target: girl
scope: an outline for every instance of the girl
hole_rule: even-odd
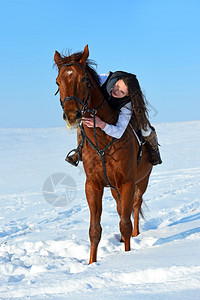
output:
[[[135,75],[133,74],[121,71],[117,71],[113,73],[111,71],[105,83],[102,85],[101,90],[110,106],[115,110],[119,111],[118,119],[116,124],[114,125],[109,124],[103,121],[98,117],[96,115],[96,127],[100,128],[107,134],[118,139],[122,136],[126,129],[129,123],[131,118],[133,119],[134,127],[136,130],[140,129],[143,137],[147,144],[149,149],[149,159],[153,166],[162,163],[158,147],[158,141],[156,133],[154,128],[150,124],[148,118],[148,114],[145,101],[138,81]],[[78,158],[78,154],[76,153],[66,158],[66,161],[74,165],[77,165]],[[81,118],[84,124],[89,127],[94,127],[93,118]],[[79,153],[81,158],[81,150],[79,147]]]

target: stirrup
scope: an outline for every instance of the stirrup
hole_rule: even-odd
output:
[[[78,148],[76,149],[72,149],[67,155],[65,159],[65,161],[66,161],[72,165],[77,167],[79,163],[80,159],[80,154]],[[74,161],[72,160],[74,159],[70,159],[76,154],[78,155],[78,160]],[[74,152],[74,154],[72,154],[70,153]]]

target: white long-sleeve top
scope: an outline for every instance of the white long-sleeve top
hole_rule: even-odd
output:
[[[116,124],[117,125],[106,124],[106,125],[103,130],[106,134],[110,135],[110,136],[118,139],[121,138],[127,127],[131,118],[132,114],[132,106],[131,102],[129,102],[121,108],[119,113],[118,120]]]

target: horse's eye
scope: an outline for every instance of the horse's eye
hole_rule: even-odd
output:
[[[86,81],[86,77],[83,77],[81,81],[81,82],[85,82]]]

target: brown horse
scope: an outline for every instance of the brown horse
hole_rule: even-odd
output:
[[[145,144],[143,148],[143,155],[137,168],[137,158],[139,146],[135,136],[130,126],[128,126],[121,139],[115,140],[111,137],[107,135],[99,128],[89,128],[83,124],[83,131],[86,136],[82,151],[82,159],[86,177],[85,190],[90,212],[90,224],[89,233],[91,246],[89,263],[97,262],[97,250],[101,235],[102,229],[100,224],[102,211],[102,199],[104,187],[110,186],[112,194],[116,201],[117,205],[117,209],[120,219],[119,225],[122,239],[125,245],[125,251],[130,251],[130,237],[139,235],[139,213],[141,209],[142,200],[142,196],[146,190],[152,167],[148,159],[148,150]],[[63,110],[63,117],[67,124],[67,128],[77,128],[81,123],[82,116],[88,116],[93,115],[95,121],[95,115],[99,116],[104,121],[111,124],[115,124],[117,119],[116,113],[109,106],[100,90],[100,84],[98,75],[91,66],[91,61],[88,60],[89,52],[87,45],[82,52],[77,53],[67,56],[61,56],[56,50],[54,59],[59,71],[56,81],[59,88],[61,103]],[[131,215],[134,211],[134,229],[132,229]]]

